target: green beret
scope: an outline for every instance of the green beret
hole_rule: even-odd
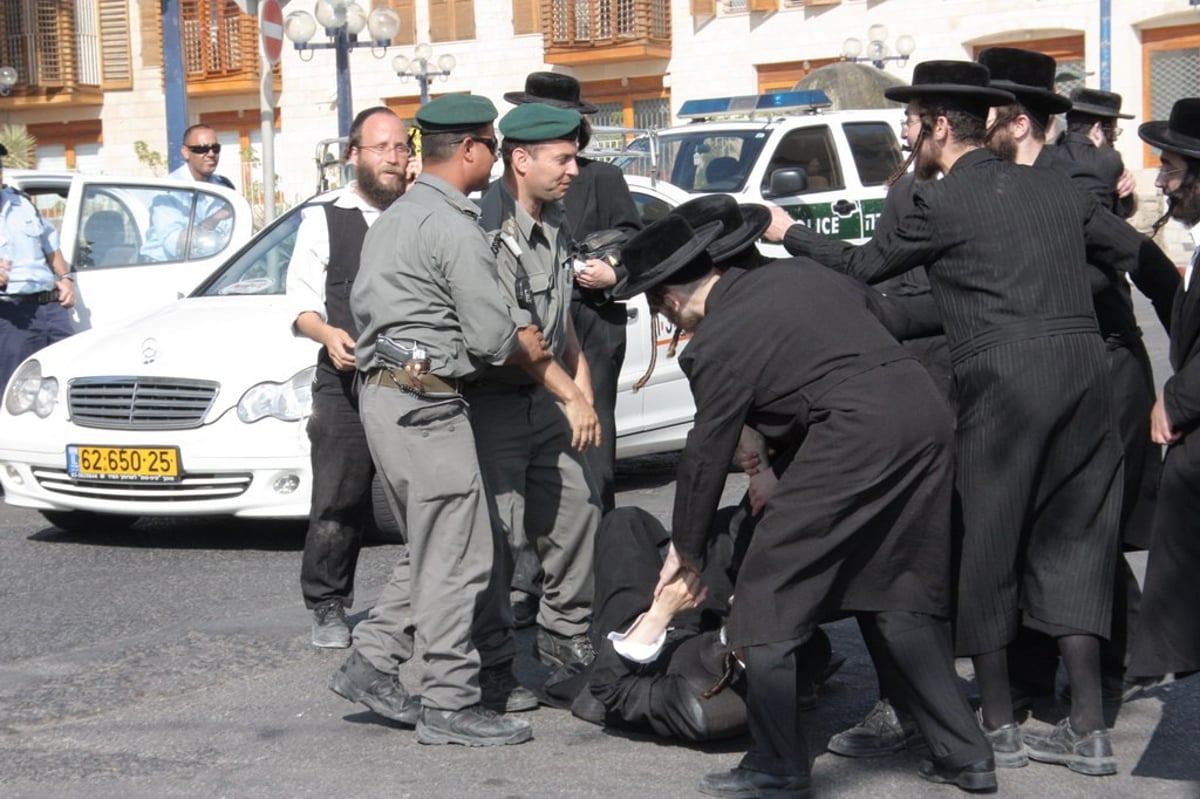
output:
[[[427,133],[442,133],[474,130],[493,122],[498,115],[498,111],[488,98],[476,95],[450,94],[432,100],[418,110],[415,116],[421,131]]]
[[[499,130],[506,139],[525,142],[539,142],[563,139],[576,139],[582,118],[578,111],[556,107],[541,103],[526,103],[518,106],[506,114],[499,123]]]

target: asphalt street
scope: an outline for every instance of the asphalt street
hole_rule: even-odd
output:
[[[522,746],[485,749],[420,746],[412,731],[391,725],[325,688],[346,653],[315,650],[308,642],[309,616],[298,595],[303,526],[229,521],[185,520],[144,523],[122,535],[75,535],[56,530],[32,512],[0,506],[0,797],[677,797],[693,796],[700,775],[736,765],[745,740],[692,748],[604,730],[547,707],[530,714],[536,738]],[[1157,688],[1121,709],[1112,734],[1121,773],[1107,778],[1078,777],[1061,767],[1037,764],[1000,773],[1001,797],[1162,797],[1196,799],[1200,792],[1200,678]],[[824,688],[818,709],[807,715],[817,797],[923,799],[962,796],[956,789],[928,784],[916,775],[917,763],[908,753],[862,762],[824,753],[827,737],[860,719],[875,701],[875,679],[853,623],[831,625],[835,649],[849,659]],[[666,520],[673,495],[673,457],[624,462],[620,471],[620,505],[641,505]],[[371,546],[361,556],[353,620],[361,619],[390,570],[396,547]],[[518,672],[525,681],[537,680],[541,667],[531,658],[532,636],[522,633]],[[1026,724],[1038,729],[1062,716],[1062,707],[1042,706]],[[1160,332],[1147,323],[1152,355],[1161,370],[1165,345]],[[726,495],[732,502],[740,495],[745,478],[733,474]],[[969,663],[961,661],[960,672],[972,692]],[[1133,556],[1136,571],[1144,569],[1144,556]],[[402,674],[413,686],[414,668]]]

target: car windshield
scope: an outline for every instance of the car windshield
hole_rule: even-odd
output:
[[[297,231],[301,221],[301,211],[312,204],[291,209],[271,226],[257,236],[251,243],[197,289],[192,296],[223,296],[241,294],[266,295],[281,295],[286,293],[287,270],[295,244]]]
[[[674,185],[691,192],[737,192],[742,190],[752,169],[769,137],[769,131],[760,129],[728,131],[683,131],[659,134],[657,138],[659,150],[658,176]],[[649,176],[651,169],[649,158],[632,155],[618,158],[613,162],[629,174]],[[628,149],[649,153],[649,140],[643,137],[633,140]]]

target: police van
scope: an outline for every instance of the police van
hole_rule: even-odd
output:
[[[887,181],[904,160],[896,129],[902,114],[899,108],[829,112],[830,100],[822,91],[791,91],[757,95],[687,100],[677,115],[688,123],[653,131],[644,131],[611,159],[625,171],[665,181],[692,193],[726,193],[745,203],[773,203],[786,208],[793,217],[824,235],[859,243],[871,236],[883,205]]]

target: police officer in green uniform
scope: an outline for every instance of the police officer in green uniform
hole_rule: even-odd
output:
[[[500,524],[516,552],[531,546],[545,573],[538,619],[537,653],[545,664],[589,663],[594,655],[587,635],[593,595],[593,543],[600,516],[599,502],[581,451],[600,442],[600,424],[595,412],[588,363],[582,356],[569,310],[574,273],[570,236],[561,201],[578,170],[575,159],[582,116],[576,111],[537,103],[520,105],[500,119],[504,176],[490,187],[482,201],[482,225],[488,231],[506,301],[528,312],[543,333],[554,360],[547,369],[544,385],[519,366],[488,366],[467,386],[480,462],[497,506]]]
[[[480,96],[451,95],[432,101],[415,115],[422,134],[424,170],[417,182],[373,224],[364,241],[360,268],[351,292],[351,309],[360,334],[354,355],[363,380],[359,409],[373,459],[385,485],[389,503],[407,522],[408,545],[370,616],[354,629],[354,651],[330,683],[332,690],[389,718],[416,727],[418,742],[477,746],[520,743],[533,737],[529,722],[497,713],[535,708],[536,698],[517,684],[511,668],[515,653],[502,566],[503,541],[494,531],[461,384],[484,365],[547,362],[544,339],[525,314],[509,306],[497,284],[490,240],[478,224],[478,209],[465,195],[486,187],[495,158],[494,105]],[[412,657],[415,644],[422,652],[419,701],[409,695],[396,676],[400,664]]]

